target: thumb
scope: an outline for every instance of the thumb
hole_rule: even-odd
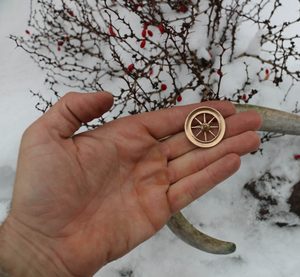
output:
[[[113,103],[113,96],[109,93],[105,92],[89,93],[82,93],[70,92],[64,96],[47,112],[39,119],[40,123],[44,125],[50,132],[55,132],[55,135],[58,135],[63,138],[69,138],[81,127],[82,123],[86,123],[102,115],[110,109]]]

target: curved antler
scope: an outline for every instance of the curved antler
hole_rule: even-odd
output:
[[[188,244],[202,251],[214,254],[230,254],[234,252],[236,248],[235,244],[230,242],[222,241],[209,236],[203,233],[194,227],[184,216],[181,212],[174,214],[168,222],[167,225],[174,234],[182,240]]]
[[[286,112],[278,110],[260,106],[245,104],[235,104],[237,112],[242,112],[251,110],[255,110],[261,115],[262,119],[262,125],[259,130],[260,131],[279,133],[290,135],[300,135],[300,117],[299,115]]]
[[[222,241],[211,237],[201,232],[192,225],[184,216],[181,212],[179,212],[172,216],[167,225],[175,235],[188,244],[200,250],[214,254],[230,254],[234,252],[236,248],[234,243]],[[273,132],[291,135],[300,135],[300,116],[298,115],[285,112],[274,109],[258,106],[246,104],[235,104],[237,112],[242,112],[252,110],[258,111],[262,118],[262,125],[259,131]]]

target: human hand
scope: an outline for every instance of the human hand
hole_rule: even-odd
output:
[[[257,149],[260,141],[254,130],[258,129],[261,123],[259,115],[254,111],[236,114],[232,103],[219,101],[191,105],[126,117],[108,123],[94,130],[74,135],[83,122],[88,122],[108,111],[112,104],[112,96],[107,93],[69,93],[27,129],[23,136],[21,144],[11,212],[1,229],[3,245],[8,249],[14,249],[14,254],[18,253],[17,249],[22,244],[22,251],[29,248],[30,255],[17,254],[24,260],[39,256],[36,260],[30,276],[92,276],[101,266],[123,255],[154,234],[165,225],[171,215],[183,208],[238,170],[241,156]],[[184,120],[190,111],[203,104],[218,109],[225,118],[227,127],[225,137],[221,143],[210,149],[198,149],[188,141],[183,131]],[[9,260],[8,254],[1,259]]]

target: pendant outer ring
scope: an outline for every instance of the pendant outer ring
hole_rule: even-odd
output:
[[[215,146],[220,143],[223,138],[225,134],[226,126],[225,120],[221,114],[220,112],[213,108],[207,106],[203,106],[198,108],[197,108],[191,112],[190,112],[185,121],[185,125],[184,125],[186,137],[188,138],[190,142],[199,147],[204,148],[210,148]],[[199,115],[204,113],[208,113],[214,116],[218,122],[219,128],[219,130],[216,138],[208,143],[204,143],[198,140],[194,135],[192,131],[192,121]]]

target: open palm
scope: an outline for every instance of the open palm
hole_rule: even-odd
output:
[[[181,209],[231,175],[239,168],[240,156],[258,149],[259,139],[254,130],[260,127],[260,117],[254,112],[236,114],[232,103],[217,101],[204,104],[218,109],[226,120],[227,128],[224,139],[218,146],[208,149],[197,149],[186,139],[183,128],[185,118],[191,110],[203,104],[191,105],[126,117],[111,122],[94,130],[74,135],[83,122],[87,122],[99,116],[108,110],[113,102],[109,93],[91,93],[87,94],[69,93],[45,114],[27,129],[22,140],[12,207],[7,223],[10,228],[23,228],[42,241],[45,249],[64,266],[64,270],[72,276],[90,276],[106,263],[123,255],[151,236],[164,226],[172,214]]]

